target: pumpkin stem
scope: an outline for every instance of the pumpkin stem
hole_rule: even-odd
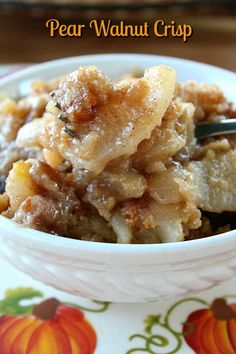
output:
[[[219,299],[215,299],[212,304],[211,309],[215,318],[221,320],[230,320],[234,318],[236,318],[236,312],[227,304],[226,300],[222,298],[217,298]]]
[[[48,299],[35,306],[32,312],[33,315],[38,318],[44,320],[49,320],[51,319],[55,316],[58,306],[62,305],[61,304],[61,302],[54,298],[49,298],[51,299]]]

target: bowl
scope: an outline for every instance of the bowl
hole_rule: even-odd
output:
[[[207,238],[177,243],[135,245],[109,244],[76,240],[57,236],[26,228],[0,216],[0,237],[1,243],[0,254],[7,259],[16,267],[23,272],[44,283],[69,293],[101,301],[124,302],[143,302],[156,301],[163,298],[184,295],[212,287],[216,284],[234,276],[236,269],[236,230]],[[28,92],[29,82],[35,79],[49,79],[74,70],[81,65],[95,65],[112,77],[123,75],[136,68],[145,68],[162,63],[174,67],[177,72],[177,80],[182,81],[193,79],[199,82],[213,82],[218,83],[229,99],[236,100],[235,84],[236,74],[222,69],[204,64],[171,57],[133,54],[110,54],[106,55],[94,55],[75,57],[52,61],[24,69],[0,80],[0,90],[14,96]]]

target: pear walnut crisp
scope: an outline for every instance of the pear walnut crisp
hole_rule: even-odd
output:
[[[67,237],[93,241],[120,243],[147,243],[172,242],[207,236],[233,228],[236,209],[236,140],[234,136],[205,139],[201,144],[196,141],[194,134],[195,124],[200,121],[212,121],[229,118],[233,109],[217,86],[189,82],[185,84],[176,83],[175,71],[169,67],[160,65],[146,70],[142,77],[127,76],[113,82],[95,67],[82,67],[65,77],[48,82],[34,82],[29,95],[18,100],[4,99],[0,104],[0,210],[3,215],[29,227]],[[217,214],[221,223],[214,223]]]

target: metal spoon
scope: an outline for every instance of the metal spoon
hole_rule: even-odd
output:
[[[236,134],[236,119],[226,119],[219,122],[211,123],[203,123],[196,126],[195,131],[195,135],[197,139],[201,139],[213,136],[228,134]]]

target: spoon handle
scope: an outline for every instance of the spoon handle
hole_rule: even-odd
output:
[[[213,123],[205,123],[197,125],[195,129],[195,135],[197,139],[201,139],[213,136],[221,135],[226,134],[236,134],[236,119],[226,119],[228,120],[223,120],[219,122]]]

